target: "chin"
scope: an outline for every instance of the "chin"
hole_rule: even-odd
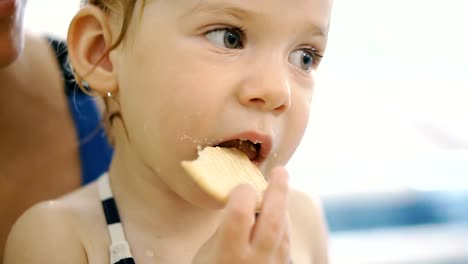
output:
[[[178,190],[181,198],[185,200],[189,203],[199,208],[207,210],[222,210],[225,206],[225,202],[220,201],[211,195],[196,183],[191,176],[184,172],[181,172],[181,179],[184,183],[182,189]]]

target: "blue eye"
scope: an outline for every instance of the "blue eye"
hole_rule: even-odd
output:
[[[206,38],[212,42],[214,44],[219,47],[231,49],[240,49],[243,47],[242,42],[242,33],[239,29],[229,28],[219,28],[221,29],[216,29],[209,32],[205,34]]]
[[[315,58],[315,57],[319,55],[316,55],[315,52],[303,49],[299,49],[301,50],[296,50],[291,53],[289,57],[289,62],[294,65],[305,71],[309,71],[314,65],[316,63]]]

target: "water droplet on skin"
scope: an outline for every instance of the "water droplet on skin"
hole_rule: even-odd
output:
[[[180,141],[189,140],[191,140],[191,137],[185,134],[182,136],[181,135]]]
[[[150,250],[146,250],[145,255],[148,257],[152,257],[150,258],[154,257],[154,251]]]

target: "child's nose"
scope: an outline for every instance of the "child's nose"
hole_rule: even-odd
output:
[[[289,81],[286,73],[274,67],[270,67],[269,69],[263,68],[261,72],[251,69],[248,75],[249,77],[245,79],[239,91],[239,100],[241,104],[247,107],[251,107],[263,111],[272,112],[277,115],[285,112],[290,108],[291,102],[291,91]]]

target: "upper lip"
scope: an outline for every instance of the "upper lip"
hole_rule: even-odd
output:
[[[272,147],[272,137],[267,134],[262,133],[253,131],[247,131],[241,133],[226,137],[221,138],[213,143],[215,143],[210,146],[216,146],[224,142],[238,139],[243,140],[248,140],[255,144],[260,144],[260,150],[257,156],[253,161],[257,165],[261,164],[267,157],[271,151]]]

